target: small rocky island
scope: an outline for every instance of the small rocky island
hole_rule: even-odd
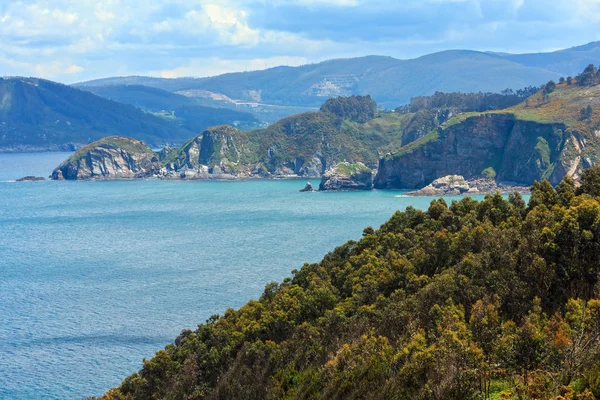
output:
[[[29,182],[40,181],[44,181],[45,179],[44,177],[30,176],[26,176],[16,180],[16,182]]]

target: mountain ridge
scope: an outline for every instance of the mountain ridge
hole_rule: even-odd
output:
[[[394,108],[409,101],[411,97],[432,94],[436,91],[497,92],[507,88],[517,89],[525,86],[542,84],[551,79],[556,80],[561,76],[575,75],[587,65],[600,63],[600,42],[592,42],[584,45],[547,53],[502,54],[470,50],[447,50],[410,59],[399,59],[387,56],[374,55],[352,58],[335,59],[294,67],[280,66],[258,71],[236,72],[201,78],[163,78],[135,76],[106,78],[76,83],[75,86],[82,88],[107,84],[132,83],[156,87],[171,91],[199,89],[221,94],[240,101],[261,101],[272,105],[303,106],[317,107],[328,97],[369,94],[380,104],[387,108]]]

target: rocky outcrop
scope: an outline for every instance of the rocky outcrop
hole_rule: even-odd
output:
[[[338,164],[333,168],[329,170],[324,174],[320,183],[319,190],[371,190],[373,186],[373,178],[372,171],[362,163],[357,163],[351,164],[347,162],[343,162]]]
[[[43,177],[30,176],[26,176],[16,180],[16,182],[28,182],[39,181],[43,181],[46,179]]]
[[[187,142],[179,149],[169,154],[163,161],[163,166],[160,171],[159,177],[170,179],[229,179],[250,177],[255,170],[260,175],[260,169],[253,168],[253,164],[243,163],[248,156],[245,145],[247,133],[227,125],[224,125],[208,129]]]
[[[107,137],[80,149],[54,170],[51,176],[53,180],[110,179],[125,179],[140,178],[152,176],[160,170],[160,165],[157,154],[141,141],[124,137]]]
[[[407,193],[408,196],[444,196],[455,195],[482,194],[493,193],[497,191],[503,193],[507,193],[515,191],[524,192],[529,192],[529,186],[521,186],[509,185],[495,182],[494,180],[482,178],[467,180],[462,176],[458,175],[449,175],[444,177],[436,179],[430,184],[419,190]]]
[[[427,135],[380,160],[378,171],[374,181],[375,188],[398,189],[407,189],[420,188],[428,185],[436,179],[449,175],[460,175],[468,179],[479,177],[484,169],[490,167],[497,171],[497,181],[528,185],[534,181],[549,177],[552,183],[558,183],[564,174],[554,173],[556,168],[560,168],[565,159],[561,154],[568,134],[563,124],[544,124],[535,122],[518,120],[513,114],[487,114],[468,118],[462,122],[432,131]]]
[[[312,184],[309,182],[307,182],[304,188],[299,191],[302,192],[310,192],[314,191]]]

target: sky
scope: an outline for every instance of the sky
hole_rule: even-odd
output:
[[[34,76],[69,83],[110,76],[145,75],[165,77],[210,76],[228,72],[262,69],[282,65],[295,66],[329,59],[377,54],[407,59],[446,49],[466,49],[518,53],[557,50],[600,40],[600,0],[161,0],[0,0],[0,76]]]

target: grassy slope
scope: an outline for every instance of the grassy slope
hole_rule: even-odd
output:
[[[135,139],[121,136],[109,136],[94,142],[81,148],[68,158],[67,162],[75,162],[84,157],[90,151],[96,148],[101,147],[115,149],[121,149],[130,153],[131,154],[146,154],[149,156],[155,155],[151,148],[144,143]]]
[[[258,165],[271,162],[266,167],[272,172],[279,166],[298,157],[307,161],[311,159],[315,153],[320,152],[329,160],[340,161],[346,160],[355,162],[360,161],[371,166],[376,166],[380,154],[400,146],[404,129],[412,114],[399,115],[395,113],[384,113],[365,123],[358,123],[350,121],[339,121],[331,115],[321,112],[310,112],[296,115],[281,120],[267,128],[246,132],[224,125],[210,128],[204,132],[224,135],[231,138],[239,153],[239,163],[250,165]],[[196,138],[191,138],[178,151],[171,154],[163,163],[167,164],[179,159],[185,159],[185,153]],[[224,154],[230,161],[238,157],[238,152],[235,156]],[[215,153],[213,161],[217,163],[222,157]],[[270,152],[272,157],[266,157]]]
[[[582,87],[574,85],[561,84],[556,86],[556,90],[549,95],[549,99],[544,101],[542,91],[537,93],[518,105],[506,109],[481,112],[471,112],[463,113],[452,118],[442,125],[442,130],[461,123],[471,117],[489,114],[513,114],[517,120],[549,124],[558,123],[563,124],[569,129],[577,132],[585,139],[595,141],[600,124],[600,85],[589,87]],[[394,153],[394,157],[402,156],[415,150],[438,138],[437,131],[432,131],[426,136],[405,146]],[[583,120],[579,111],[589,105],[593,106],[592,118]],[[595,151],[593,146],[589,151]]]

